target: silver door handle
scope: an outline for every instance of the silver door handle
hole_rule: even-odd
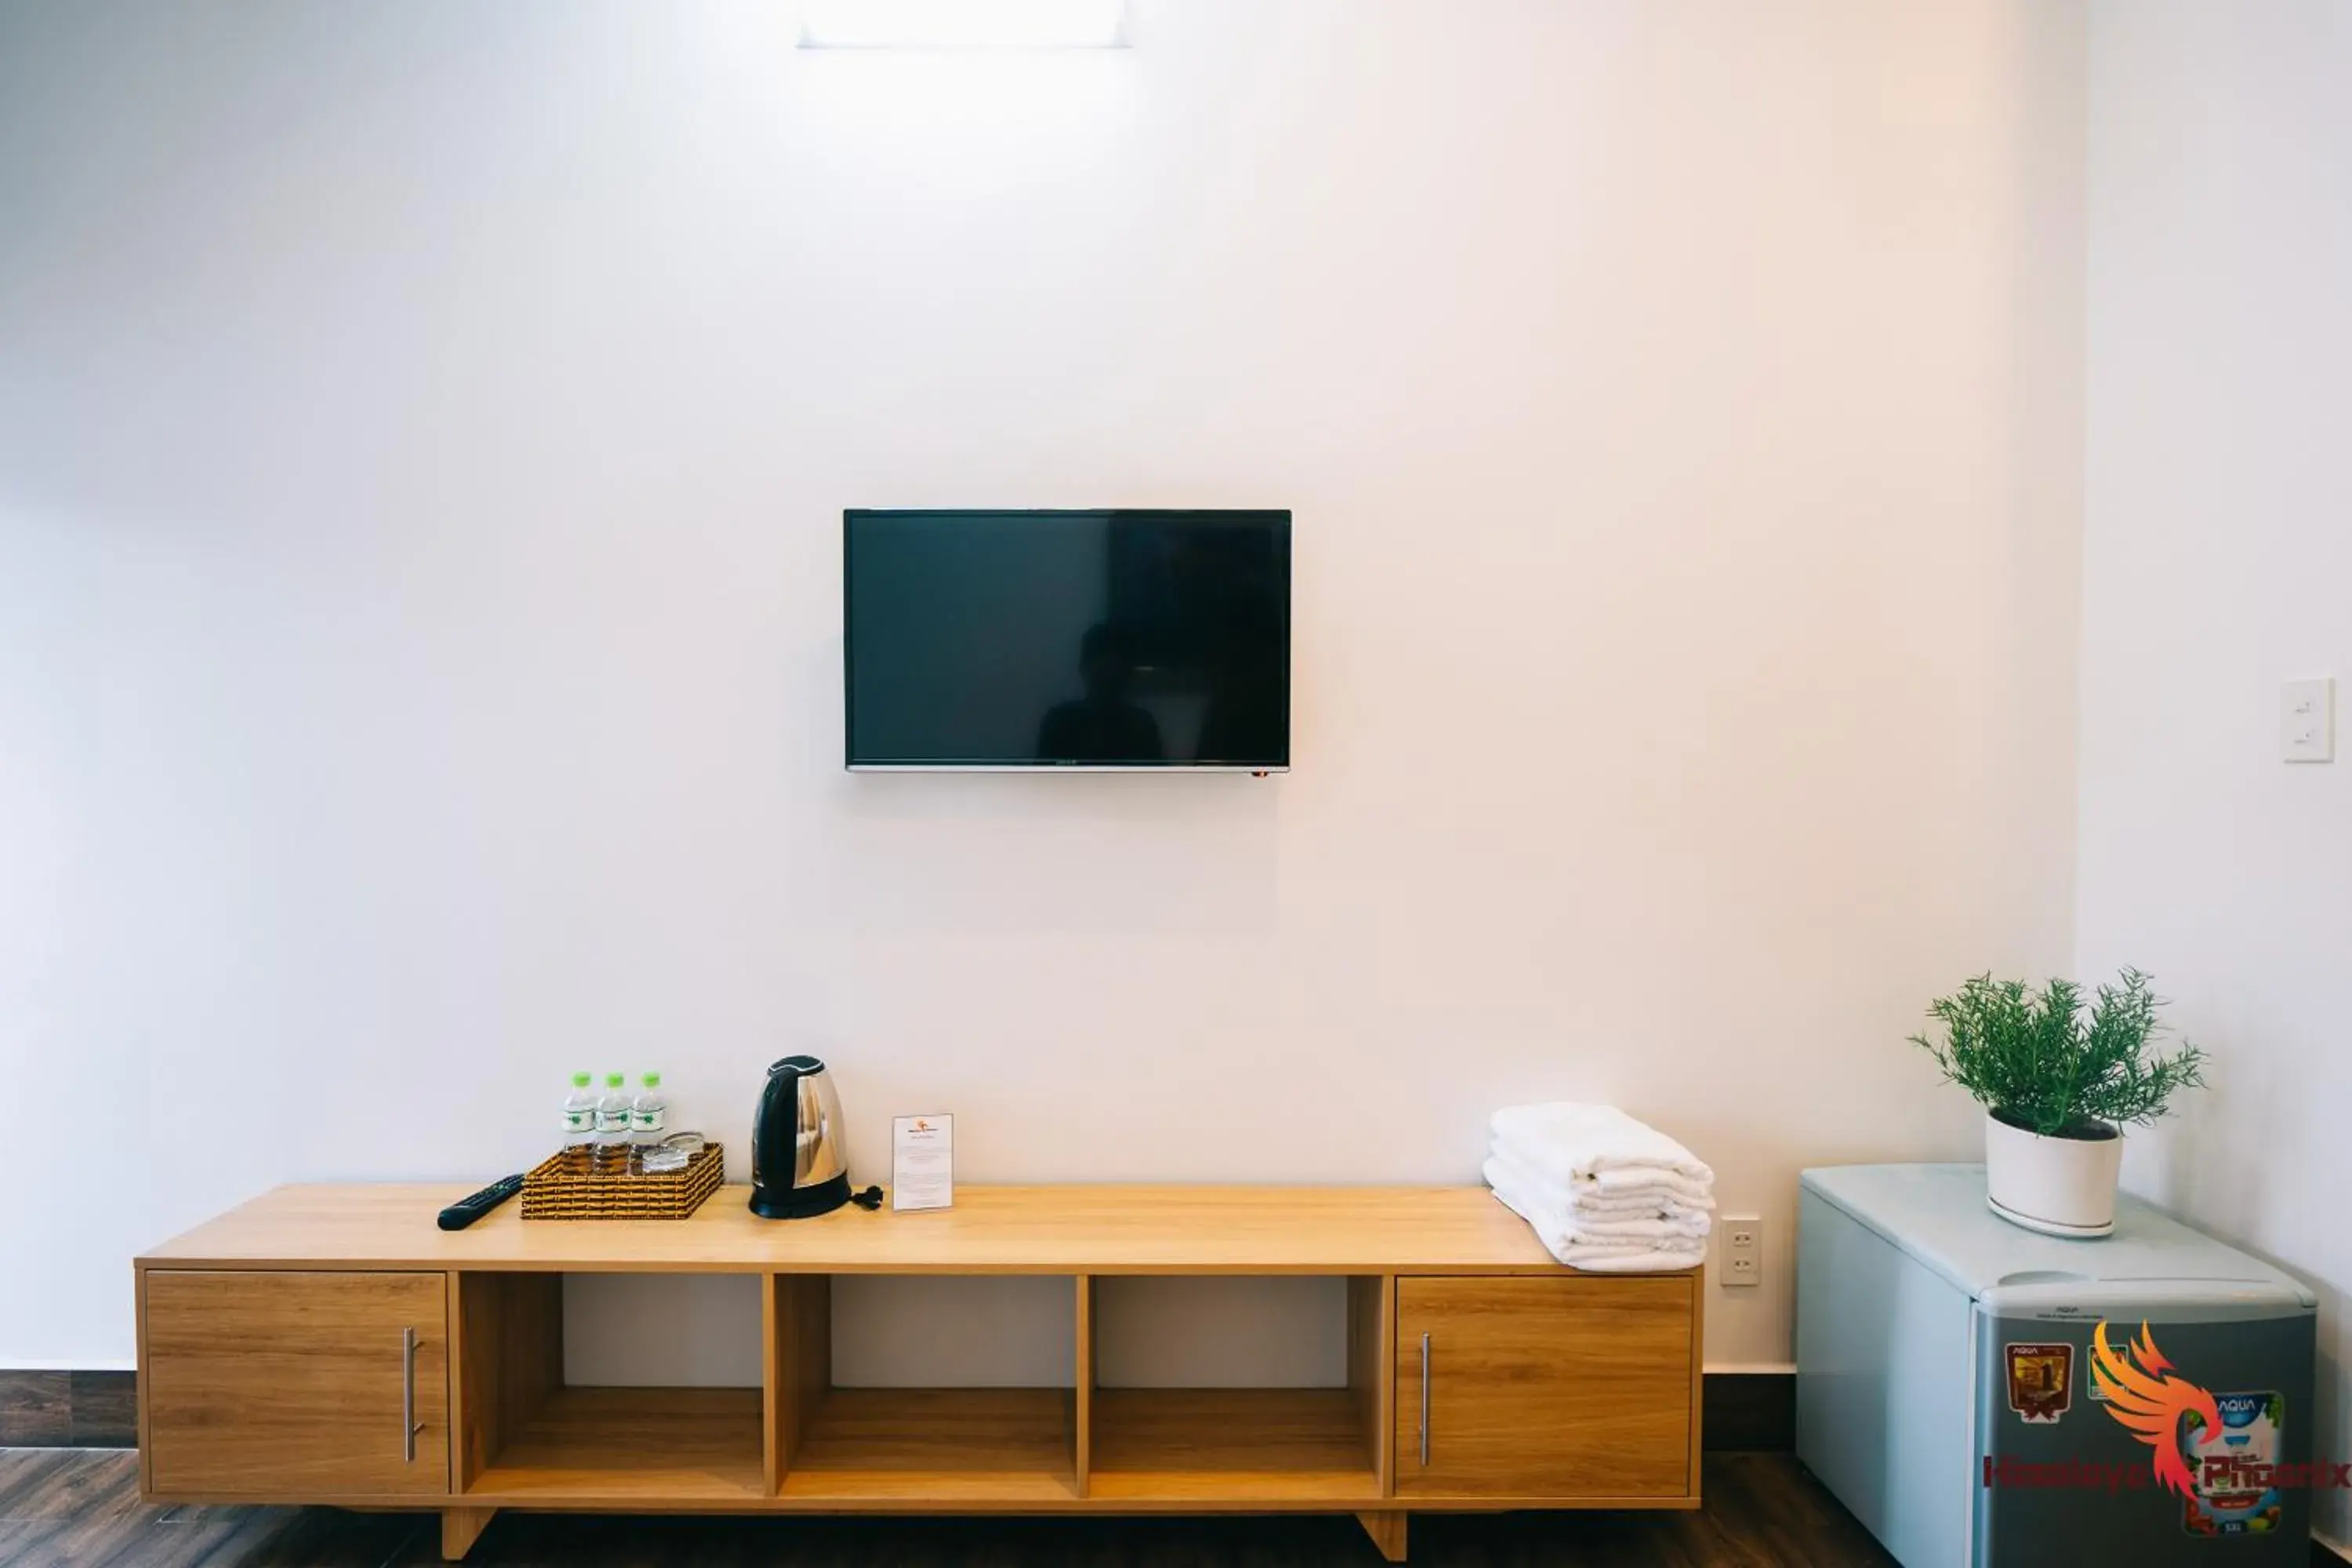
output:
[[[415,1418],[415,1355],[417,1345],[417,1332],[412,1326],[403,1330],[403,1398],[404,1462],[414,1463],[416,1458],[416,1436],[424,1430],[424,1423]]]
[[[1423,1468],[1430,1464],[1430,1415],[1431,1335],[1424,1331],[1420,1337],[1420,1363],[1419,1462]]]

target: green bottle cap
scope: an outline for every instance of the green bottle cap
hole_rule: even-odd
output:
[[[644,1073],[642,1080],[644,1087],[651,1089],[660,1086],[662,1075],[658,1071]]]
[[[575,1088],[587,1088],[592,1083],[592,1075],[584,1070],[572,1073],[571,1081]]]
[[[619,1072],[611,1072],[606,1075],[606,1087],[615,1089],[624,1087],[625,1080],[625,1075]]]

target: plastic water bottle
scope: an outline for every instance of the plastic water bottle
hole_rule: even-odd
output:
[[[625,1089],[625,1074],[614,1072],[606,1074],[604,1093],[595,1103],[593,1121],[593,1163],[599,1167],[615,1167],[625,1164],[628,1154],[631,1101]]]
[[[562,1147],[567,1153],[576,1151],[585,1154],[593,1142],[597,1099],[591,1088],[592,1075],[584,1070],[571,1075],[572,1089],[562,1102]]]
[[[661,1089],[661,1073],[649,1071],[641,1077],[642,1089],[631,1103],[630,1141],[639,1151],[657,1144],[667,1136],[667,1101]]]

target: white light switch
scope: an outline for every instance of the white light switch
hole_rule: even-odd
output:
[[[2282,688],[2281,720],[2281,752],[2284,761],[2327,763],[2334,759],[2333,678],[2285,681]]]

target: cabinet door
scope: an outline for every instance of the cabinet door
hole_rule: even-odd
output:
[[[256,1497],[277,1502],[439,1496],[448,1492],[446,1277],[439,1273],[216,1272],[155,1269],[143,1276],[142,1325],[147,1479],[151,1493],[177,1497]]]
[[[1398,1498],[1550,1500],[1672,1498],[1690,1495],[1694,1387],[1696,1280],[1690,1276],[1407,1279],[1399,1280],[1395,1475]]]

